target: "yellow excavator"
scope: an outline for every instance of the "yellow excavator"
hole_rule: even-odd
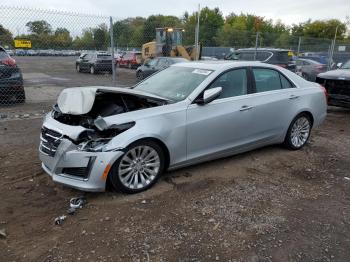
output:
[[[183,46],[182,43],[184,29],[178,28],[164,27],[166,28],[156,28],[156,41],[146,43],[142,45],[142,58],[144,62],[147,59],[161,56],[166,57],[181,57],[185,58],[189,60],[200,60],[201,56],[201,44],[198,49],[194,46]]]

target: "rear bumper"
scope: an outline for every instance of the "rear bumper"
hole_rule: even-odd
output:
[[[343,107],[350,108],[350,96],[344,95],[329,94],[328,99],[328,105],[340,107]]]
[[[109,64],[95,64],[94,66],[96,71],[111,71],[112,69],[112,62]]]
[[[23,81],[21,80],[5,79],[1,79],[0,84],[0,98],[8,98],[14,96],[12,95],[20,96],[18,95],[23,95],[24,93]]]

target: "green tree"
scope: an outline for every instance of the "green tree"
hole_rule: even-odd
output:
[[[66,49],[71,47],[72,43],[72,37],[70,36],[70,32],[65,28],[57,28],[55,31],[54,35],[51,37],[53,38],[52,40],[54,47],[54,48],[61,49]]]
[[[93,34],[93,41],[95,49],[99,50],[103,50],[107,49],[108,43],[109,42],[108,39],[109,37],[108,28],[106,24],[102,24],[92,30]]]
[[[13,36],[12,34],[9,30],[5,28],[0,24],[0,45],[4,45],[13,46]]]
[[[50,24],[47,21],[43,20],[39,20],[37,21],[31,21],[26,24],[27,27],[30,33],[38,35],[45,34],[49,34],[52,32],[52,28]]]

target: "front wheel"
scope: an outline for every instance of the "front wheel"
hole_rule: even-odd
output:
[[[156,142],[145,140],[132,144],[126,149],[125,154],[118,159],[113,166],[110,175],[110,181],[114,188],[125,193],[138,193],[148,189],[154,185],[164,170],[164,153],[161,147]]]
[[[300,114],[293,120],[289,127],[284,143],[288,148],[292,150],[296,150],[300,149],[305,145],[308,140],[310,136],[312,124],[309,116],[305,114]]]

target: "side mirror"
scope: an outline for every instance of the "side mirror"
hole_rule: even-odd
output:
[[[336,67],[339,68],[341,68],[342,64],[343,63],[337,63]]]
[[[211,102],[217,98],[219,97],[222,92],[222,87],[216,87],[204,91],[203,96],[202,98],[197,99],[196,103],[202,105],[207,104]]]

